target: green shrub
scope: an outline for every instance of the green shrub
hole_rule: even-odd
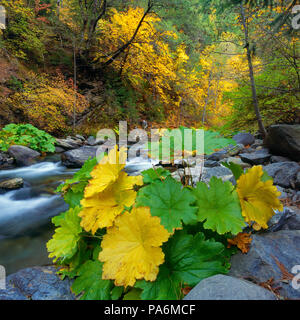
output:
[[[41,152],[55,152],[55,138],[50,135],[44,131],[38,129],[30,124],[9,124],[3,128],[0,132],[0,151],[7,151],[11,145],[22,145]]]

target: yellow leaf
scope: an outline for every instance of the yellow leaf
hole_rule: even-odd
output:
[[[100,192],[104,190],[114,183],[115,183],[118,178],[121,171],[125,167],[126,157],[126,149],[122,148],[118,154],[117,145],[109,152],[108,156],[105,156],[101,161],[94,169],[91,173],[92,178],[89,184],[85,190],[85,198],[92,197]]]
[[[142,176],[130,177],[124,172],[120,171],[126,166],[122,163],[126,154],[125,150],[121,149],[120,154],[120,158],[116,146],[99,164],[93,171],[91,175],[93,178],[85,190],[84,199],[80,202],[83,208],[79,215],[82,218],[81,225],[87,232],[91,231],[94,235],[98,229],[112,226],[116,217],[122,213],[124,209],[124,206],[130,207],[134,204],[136,197],[136,193],[133,189],[135,185],[142,185],[143,181]]]
[[[275,214],[274,209],[283,210],[283,206],[278,198],[281,194],[273,184],[272,179],[265,182],[261,181],[261,177],[263,176],[263,171],[262,166],[254,166],[245,174],[241,176],[237,182],[237,191],[239,196],[242,209],[242,214],[245,218],[246,222],[250,223],[254,221],[258,224],[263,228],[267,229],[268,227],[267,223],[271,217]]]
[[[150,213],[150,208],[133,208],[131,213],[127,212],[120,216],[116,219],[114,227],[108,229],[106,234],[103,238],[101,246],[102,250],[99,255],[99,260],[104,262],[103,269],[103,279],[110,279],[115,280],[115,286],[134,286],[137,279],[144,279],[147,281],[154,281],[159,271],[159,267],[164,261],[164,255],[160,246],[169,239],[169,232],[161,225],[159,217],[152,217]]]

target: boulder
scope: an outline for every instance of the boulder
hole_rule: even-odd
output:
[[[62,162],[66,167],[73,168],[81,168],[85,162],[86,161],[90,158],[92,158],[96,157],[97,149],[99,148],[95,147],[87,146],[83,146],[83,147],[76,149],[64,152],[61,156]]]
[[[243,153],[239,155],[242,161],[243,161],[252,165],[260,165],[265,163],[269,161],[271,157],[271,154],[270,154],[268,149],[261,149],[251,153]]]
[[[0,189],[9,190],[13,190],[18,189],[23,187],[24,182],[22,178],[16,178],[12,179],[6,179],[0,182]]]
[[[37,158],[38,158],[42,155],[40,153],[25,146],[16,145],[12,145],[8,150],[9,155],[14,158],[18,166],[28,166],[36,162]]]
[[[278,124],[280,125],[275,125],[271,126],[268,130],[268,135],[266,140],[266,144],[273,154],[285,156],[295,161],[300,161],[300,124],[292,125],[282,124]]]
[[[97,139],[93,136],[89,136],[87,140],[87,145],[92,146],[100,145],[104,143],[105,141],[105,139]]]
[[[297,177],[300,170],[300,166],[298,163],[294,162],[281,162],[277,163],[273,163],[268,165],[264,167],[264,169],[268,174],[268,175],[272,177],[274,181],[274,184],[277,185],[287,188],[291,187],[294,188],[297,182]]]
[[[78,140],[71,139],[73,138],[70,138],[66,139],[56,139],[56,146],[64,149],[65,150],[70,150],[78,148],[83,145],[83,143],[82,141],[77,139]]]
[[[294,266],[299,265],[300,259],[300,230],[281,230],[281,231],[258,234],[253,235],[250,249],[247,254],[238,253],[231,258],[231,269],[229,273],[231,276],[250,279],[258,283],[265,282],[273,278],[275,287],[281,287],[279,290],[280,295],[284,298],[291,299],[300,299],[300,290],[293,289],[292,282],[293,274],[291,273]]]
[[[75,296],[72,294],[70,289],[71,283],[68,279],[63,280],[56,274],[57,270],[53,267],[36,267],[24,269],[14,274],[7,276],[6,281],[6,290],[0,290],[0,300],[75,300]]]
[[[233,140],[235,140],[237,144],[243,144],[244,146],[249,145],[251,145],[255,143],[255,137],[250,133],[246,133],[243,132],[239,133],[233,137]]]
[[[270,160],[271,163],[284,162],[289,162],[292,161],[288,158],[280,156],[272,156]]]
[[[208,278],[204,279],[185,296],[184,300],[276,300],[276,296],[269,291],[257,285],[245,280],[229,276],[219,274]]]
[[[0,152],[0,170],[6,169],[10,169],[14,167],[14,158],[9,155],[8,153]]]

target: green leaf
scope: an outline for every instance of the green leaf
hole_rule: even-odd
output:
[[[171,233],[177,228],[182,227],[182,221],[186,224],[188,224],[196,222],[196,214],[197,208],[190,206],[196,200],[189,189],[183,188],[181,184],[171,177],[167,177],[165,181],[157,181],[139,190],[136,204],[139,207],[145,206],[150,207],[152,215],[160,217],[162,225]]]
[[[167,170],[162,168],[158,168],[156,169],[149,169],[145,171],[142,172],[144,184],[150,184],[158,180],[163,180],[167,177],[171,175],[171,173]]]
[[[119,287],[114,287],[111,292],[111,299],[113,300],[117,300],[122,296],[124,289],[123,285],[122,287],[118,286]]]
[[[270,177],[266,171],[263,171],[263,176],[261,177],[261,181],[264,182],[271,180],[273,181],[273,178],[271,176]]]
[[[245,223],[241,213],[241,209],[239,199],[233,185],[228,181],[224,182],[216,177],[212,177],[209,184],[209,188],[205,183],[199,182],[193,192],[197,200],[198,212],[198,217],[199,221],[205,221],[204,226],[206,229],[210,229],[219,233],[219,234],[223,234],[230,232],[233,234],[237,234],[242,231],[242,229],[245,225]]]
[[[113,287],[112,281],[108,280],[102,280],[102,270],[103,264],[99,261],[95,261],[89,260],[83,264],[80,268],[78,272],[78,278],[76,278],[72,286],[72,290],[76,295],[83,294],[80,298],[82,300],[111,300],[111,291]]]
[[[141,300],[141,295],[142,291],[141,289],[133,288],[129,291],[129,292],[125,294],[123,300]]]
[[[80,234],[82,231],[80,224],[81,219],[78,214],[82,208],[77,207],[71,209],[65,213],[64,218],[61,217],[55,220],[56,225],[59,226],[55,231],[53,237],[47,244],[48,251],[50,252],[49,257],[51,258],[55,258],[54,261],[60,258],[63,259],[70,258],[76,253],[77,249],[77,244],[80,238]]]
[[[94,168],[97,164],[97,159],[93,158],[86,161],[83,166],[79,171],[75,173],[72,179],[67,180],[57,188],[56,192],[64,192],[64,198],[66,202],[69,206],[73,208],[80,205],[80,203],[84,196],[84,190],[88,183],[91,178],[90,174]]]
[[[242,174],[244,174],[244,172],[243,168],[239,165],[232,162],[228,163],[226,162],[222,162],[222,166],[223,165],[232,171],[232,172],[234,176],[236,181],[239,179]]]
[[[213,275],[228,272],[228,267],[225,266],[226,260],[224,256],[224,246],[220,243],[213,240],[205,240],[204,233],[199,233],[194,236],[187,234],[183,231],[179,231],[164,245],[163,250],[165,254],[165,262],[161,267],[156,281],[152,282],[148,282],[143,280],[136,283],[135,287],[143,289],[142,299],[149,300],[170,300],[181,299],[183,295],[181,290],[184,285],[194,286],[204,279]]]

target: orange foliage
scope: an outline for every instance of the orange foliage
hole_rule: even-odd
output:
[[[228,246],[229,248],[233,245],[237,246],[242,252],[242,253],[246,253],[249,251],[251,242],[252,242],[252,239],[250,238],[251,234],[245,233],[239,233],[237,236],[232,239],[228,239]]]

